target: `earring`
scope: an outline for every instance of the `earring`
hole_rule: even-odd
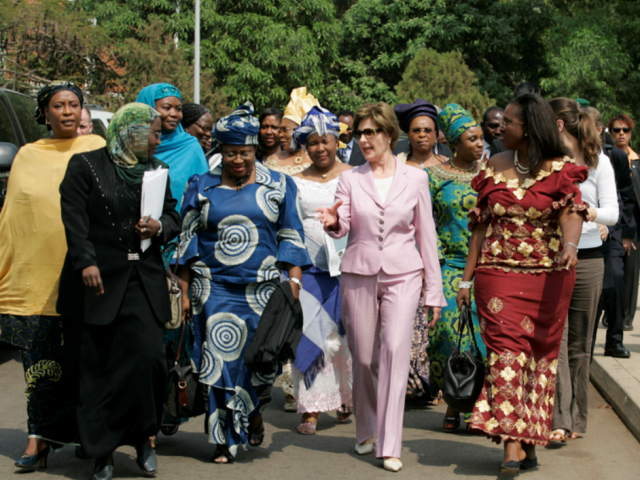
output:
[[[528,135],[528,133],[525,133],[524,136],[527,137]]]

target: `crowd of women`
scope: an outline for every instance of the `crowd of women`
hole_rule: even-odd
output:
[[[376,454],[388,471],[400,471],[404,406],[407,397],[437,398],[444,385],[446,363],[461,335],[463,348],[477,343],[487,370],[474,411],[464,416],[467,429],[504,444],[503,474],[537,467],[536,446],[570,439],[586,431],[589,365],[601,291],[610,325],[624,308],[615,295],[615,282],[624,275],[607,249],[608,225],[621,240],[635,237],[635,224],[620,222],[634,214],[628,160],[614,167],[601,141],[602,120],[596,110],[584,111],[573,99],[546,100],[534,92],[515,96],[494,127],[505,150],[488,158],[483,129],[462,106],[450,104],[441,109],[420,98],[411,104],[370,103],[336,117],[302,87],[293,91],[285,111],[270,107],[257,117],[249,101],[216,122],[205,106],[183,103],[180,92],[170,84],[155,84],[142,89],[136,101],[116,111],[105,137],[78,135],[83,101],[81,89],[68,82],[47,86],[38,93],[37,121],[49,126],[51,137],[23,147],[16,158],[0,223],[0,339],[21,349],[27,387],[28,441],[24,456],[15,462],[20,469],[45,468],[50,450],[74,444],[79,458],[95,459],[93,480],[113,478],[113,452],[121,445],[136,446],[138,468],[149,477],[159,471],[154,450],[158,431],[172,436],[186,420],[167,415],[168,359],[185,358],[196,370],[206,409],[205,427],[214,463],[233,463],[240,447],[261,445],[265,437],[264,409],[270,402],[277,373],[264,374],[247,367],[244,355],[272,295],[283,281],[302,308],[304,326],[294,360],[282,366],[279,381],[285,393],[285,409],[302,414],[297,433],[314,435],[322,413],[335,411],[339,423],[356,416],[356,454]],[[161,216],[141,218],[142,183],[146,171],[169,169]],[[189,335],[163,328],[171,315],[165,270],[173,264],[182,285],[182,313]],[[627,144],[634,125],[627,115],[618,115],[609,128],[629,159],[638,158]],[[448,406],[442,428],[452,432],[460,427],[461,413]],[[463,331],[459,317],[463,303],[472,311],[473,331]],[[615,330],[607,347],[615,353],[623,346]],[[401,129],[407,135],[408,149],[396,156]],[[365,161],[358,167],[349,165],[356,147]],[[633,243],[619,241],[623,252],[635,248]]]

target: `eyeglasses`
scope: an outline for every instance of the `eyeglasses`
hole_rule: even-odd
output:
[[[223,152],[222,155],[223,156],[225,160],[232,161],[236,159],[238,155],[236,152]],[[254,156],[254,152],[252,151],[249,151],[245,152],[240,152],[240,157],[244,160],[250,160],[255,157]]]
[[[382,130],[367,128],[368,129],[360,130],[354,130],[354,135],[356,139],[360,139],[363,134],[367,139],[371,139],[372,138],[382,131]]]
[[[610,129],[615,133],[619,133],[621,132],[628,133],[632,130],[630,128],[626,127],[622,128],[618,127]]]
[[[502,123],[487,123],[486,126],[491,129],[496,129],[502,127],[503,129],[506,125],[504,122]]]
[[[278,131],[281,133],[289,133],[287,132],[291,131],[295,129],[292,127],[279,127]]]
[[[517,125],[524,125],[524,123],[522,122],[513,122],[509,120],[505,120],[504,124],[505,128],[506,126]]]
[[[429,128],[414,128],[409,131],[414,134],[419,134],[423,132],[426,134],[430,134],[435,132],[435,129]]]
[[[195,125],[197,125],[203,132],[211,134],[212,128],[212,127],[210,128],[206,126],[203,126],[196,122],[195,121]]]

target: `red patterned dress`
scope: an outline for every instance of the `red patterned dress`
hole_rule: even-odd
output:
[[[471,211],[469,229],[473,230],[476,223],[490,223],[475,273],[475,293],[481,332],[487,348],[487,372],[482,391],[471,416],[470,430],[479,430],[498,443],[502,440],[517,440],[533,444],[547,445],[551,429],[558,354],[576,277],[575,269],[567,270],[560,267],[563,250],[561,229],[558,222],[559,212],[565,205],[587,217],[587,205],[583,203],[578,185],[587,179],[588,168],[574,165],[573,160],[566,157],[552,163],[552,171],[541,171],[535,179],[527,179],[521,183],[516,179],[508,179],[485,164],[471,184],[478,193],[477,207]]]

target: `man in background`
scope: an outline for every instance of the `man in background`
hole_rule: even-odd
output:
[[[497,139],[501,139],[504,128],[504,110],[498,106],[494,106],[487,109],[484,114],[482,119],[481,126],[483,133],[484,146],[483,149],[483,157],[489,154],[492,142]]]
[[[93,133],[93,125],[91,121],[92,120],[90,111],[85,107],[83,107],[81,113],[81,118],[79,126],[77,130],[78,134],[83,135],[88,135]]]
[[[344,133],[340,135],[339,140],[347,146],[338,150],[338,156],[344,163],[349,164],[353,152],[355,141],[353,138],[353,128],[354,112],[349,110],[340,110],[337,115],[339,122],[347,125],[347,129]]]

